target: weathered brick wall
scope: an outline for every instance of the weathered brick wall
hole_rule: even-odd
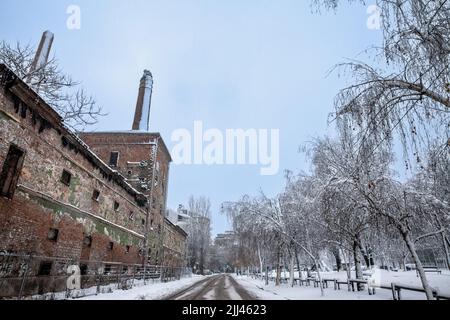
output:
[[[126,177],[128,182],[141,192],[149,196],[153,179],[152,143],[159,134],[144,132],[129,131],[125,132],[108,132],[80,133],[79,136],[104,162],[109,163],[111,152],[120,152],[116,169]],[[156,174],[155,181],[153,188],[153,200],[149,226],[154,232],[149,236],[150,263],[161,263],[161,258],[159,255],[162,251],[162,232],[166,203],[169,169],[171,158],[161,139],[160,139],[157,156],[158,170],[154,173]],[[143,178],[148,187],[145,189],[140,188],[143,181],[139,180]],[[147,162],[147,165],[141,166],[135,163]]]
[[[12,200],[0,197],[0,250],[73,258],[80,258],[83,250],[83,238],[88,235],[92,236],[92,243],[89,250],[84,249],[82,258],[92,260],[129,262],[139,263],[143,259],[138,253],[144,233],[145,210],[137,204],[133,195],[104,174],[81,153],[76,150],[64,147],[61,134],[54,129],[47,129],[39,133],[38,125],[34,124],[30,111],[23,119],[14,108],[13,96],[0,87],[0,169],[3,164],[11,142],[26,151],[23,168],[18,182],[19,186]],[[63,170],[69,171],[72,175],[71,184],[67,186],[60,181]],[[48,240],[47,235],[50,228],[55,228],[59,230],[57,241]],[[98,201],[91,199],[94,189],[100,190],[100,197]],[[118,210],[114,210],[114,201],[120,204]],[[108,249],[110,241],[114,243],[112,251]],[[130,212],[134,214],[130,220]]]
[[[186,233],[166,219],[164,221],[164,232],[163,236],[164,252],[164,264],[175,267],[183,267],[185,264],[185,259],[186,237],[187,237]]]

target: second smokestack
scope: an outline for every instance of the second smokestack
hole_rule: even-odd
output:
[[[133,120],[132,130],[149,131],[149,118],[150,114],[151,102],[153,83],[153,78],[151,72],[148,70],[144,70],[144,73],[140,81],[140,83],[137,101],[135,112],[134,121]]]

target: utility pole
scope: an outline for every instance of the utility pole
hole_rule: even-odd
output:
[[[152,143],[153,147],[153,151],[151,156],[153,160],[152,171],[150,194],[148,198],[147,205],[146,220],[145,227],[144,250],[144,284],[146,284],[146,274],[148,261],[149,233],[149,223],[150,217],[152,213],[151,211],[153,202],[153,193],[155,177],[156,166],[157,158],[158,151],[159,137],[156,137],[155,141]]]

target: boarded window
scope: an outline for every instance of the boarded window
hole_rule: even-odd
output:
[[[42,262],[41,262],[39,267],[38,276],[47,276],[51,274],[52,264],[52,262],[44,261]]]
[[[24,156],[25,152],[19,148],[14,145],[10,145],[9,150],[3,165],[2,171],[0,175],[0,195],[8,198],[12,199],[16,188],[18,179],[20,175],[23,164]]]
[[[110,160],[109,162],[110,166],[115,167],[117,167],[119,158],[119,152],[115,151],[114,151],[112,152],[111,152],[110,156]]]
[[[100,196],[100,191],[95,189],[93,192],[92,198],[93,200],[98,201]]]
[[[66,170],[63,170],[63,172],[61,178],[61,182],[68,186],[70,186],[70,185],[72,174]]]
[[[47,236],[48,240],[54,241],[56,242],[58,238],[59,230],[54,228],[51,228],[49,231]]]

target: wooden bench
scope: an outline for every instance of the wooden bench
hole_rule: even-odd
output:
[[[340,285],[343,284],[347,285],[348,287],[348,291],[350,291],[350,284],[348,280],[346,281],[336,281],[337,289],[340,290]]]
[[[305,286],[309,286],[310,284],[310,280],[306,279],[303,279],[297,278],[300,286],[305,285]]]
[[[349,279],[349,281],[352,291],[355,291],[355,284],[367,284],[368,282],[367,280],[357,279]]]
[[[443,273],[442,272],[442,270],[441,270],[436,266],[426,266],[428,267],[423,267],[425,273],[426,272],[435,272],[439,274]],[[419,273],[417,269],[416,268],[416,273],[417,277],[419,277]]]
[[[392,292],[393,300],[401,300],[401,290],[406,290],[410,291],[426,293],[425,292],[424,288],[411,286],[406,285],[402,285],[393,283],[391,283],[391,288]],[[435,295],[435,298],[438,294],[437,290],[433,289],[432,292],[434,297]]]
[[[322,279],[323,284],[324,282],[324,287],[326,288],[330,287],[328,285],[329,282],[333,283],[334,289],[335,291],[337,288],[337,283],[336,285],[337,280],[335,279]]]

